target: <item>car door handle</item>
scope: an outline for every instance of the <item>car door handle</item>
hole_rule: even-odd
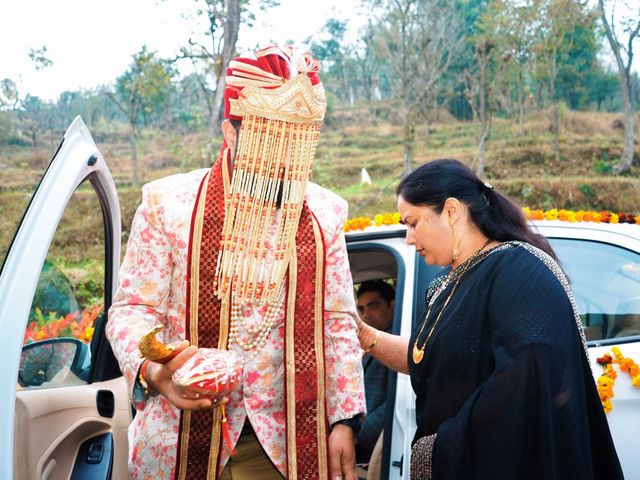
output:
[[[392,466],[400,469],[400,476],[402,476],[403,472],[403,455],[400,460],[392,461],[391,464]]]
[[[109,390],[98,390],[96,394],[96,398],[97,410],[100,415],[107,418],[113,418],[115,410],[115,398],[113,393]]]

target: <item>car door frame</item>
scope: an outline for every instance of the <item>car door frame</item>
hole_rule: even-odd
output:
[[[3,351],[4,364],[0,372],[0,390],[6,392],[0,398],[0,478],[14,478],[14,444],[16,388],[23,339],[31,306],[42,267],[60,220],[72,195],[80,184],[87,180],[91,182],[100,201],[104,221],[105,243],[105,313],[110,303],[117,284],[117,269],[120,259],[120,207],[115,185],[107,165],[81,118],[77,116],[65,133],[62,141],[35,191],[12,242],[0,273],[0,345]],[[96,328],[96,334],[92,343],[94,359],[89,382],[105,380],[114,377],[113,358],[109,358],[109,348],[103,333],[106,314]]]

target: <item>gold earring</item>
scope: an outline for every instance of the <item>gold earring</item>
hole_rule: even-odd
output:
[[[455,224],[451,224],[452,230],[452,235],[453,249],[452,258],[454,262],[457,260],[459,252],[458,253],[458,248],[456,235],[456,231]]]

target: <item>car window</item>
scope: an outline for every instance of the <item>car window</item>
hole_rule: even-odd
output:
[[[586,240],[551,239],[552,245],[569,277],[581,317],[587,340],[596,340],[640,335],[640,254],[614,245]]]
[[[18,388],[44,387],[86,383],[90,366],[89,345],[92,339],[96,321],[104,312],[105,250],[104,223],[99,199],[90,182],[85,182],[74,192],[59,223],[42,268],[27,321],[18,380]]]

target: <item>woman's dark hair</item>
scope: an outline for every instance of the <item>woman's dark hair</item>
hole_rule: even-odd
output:
[[[468,167],[458,160],[450,159],[438,159],[422,165],[401,180],[397,188],[397,195],[413,205],[421,205],[433,207],[437,213],[441,212],[447,198],[453,197],[465,204],[469,209],[472,221],[488,238],[500,241],[518,240],[526,242],[544,251],[557,260],[555,253],[548,241],[544,236],[533,231],[529,226],[520,207],[512,200],[493,189],[491,185],[485,183]]]

